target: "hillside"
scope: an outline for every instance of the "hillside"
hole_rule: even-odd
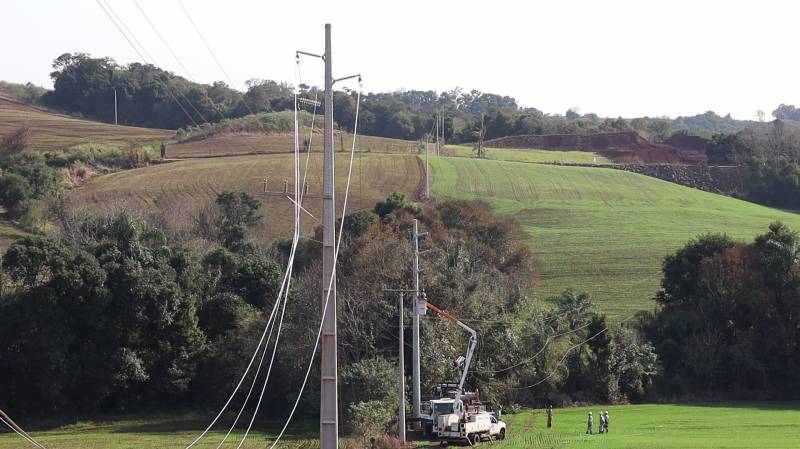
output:
[[[256,237],[266,242],[277,236],[290,236],[292,215],[292,204],[283,192],[283,180],[291,178],[293,157],[290,153],[189,160],[158,165],[101,176],[90,183],[71,192],[70,197],[76,205],[96,210],[113,210],[123,208],[146,213],[160,213],[170,226],[179,229],[189,230],[198,211],[215,199],[216,194],[224,190],[239,190],[248,192],[261,200],[265,225],[256,231]],[[354,164],[349,209],[370,208],[396,190],[412,196],[420,184],[421,174],[418,160],[415,156],[364,154],[356,157]],[[309,194],[303,205],[314,215],[321,210],[321,155],[315,154],[309,162]],[[337,207],[341,207],[347,173],[348,153],[337,154],[336,189]],[[303,236],[308,237],[318,221],[304,214]],[[269,177],[269,193],[264,193],[264,177]]]
[[[20,126],[26,125],[32,129],[32,148],[39,151],[54,150],[62,150],[82,143],[102,143],[125,144],[133,142],[154,141],[161,141],[173,138],[174,132],[167,130],[121,126],[80,119],[56,113],[34,106],[23,104],[8,96],[0,95],[0,135],[5,134]]]
[[[459,158],[431,158],[432,193],[436,196],[483,200],[490,203],[501,213],[515,216],[530,235],[530,243],[541,264],[537,297],[546,297],[569,287],[591,293],[605,312],[618,315],[653,307],[651,299],[659,287],[661,259],[691,238],[706,232],[725,232],[737,239],[748,240],[765,231],[770,221],[781,220],[800,231],[800,215],[685,187],[641,175],[612,169],[557,166]]]

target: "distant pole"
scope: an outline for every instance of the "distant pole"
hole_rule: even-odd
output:
[[[426,156],[425,160],[426,166],[425,178],[426,184],[426,200],[430,199],[429,182],[429,144],[428,146],[430,134],[426,134],[426,145],[425,143]]]
[[[398,437],[403,445],[406,443],[405,425],[405,401],[404,356],[404,322],[403,311],[404,293],[400,291],[399,296],[399,359],[398,363],[399,367],[399,375],[400,379],[399,386],[398,432]]]
[[[320,449],[338,449],[338,389],[337,368],[336,289],[334,260],[335,230],[334,187],[333,103],[333,89],[331,39],[331,24],[325,24],[325,84],[324,117],[325,122],[324,137],[323,183],[323,246],[322,307],[324,307],[324,319],[322,325],[320,365],[321,369],[320,414]]]
[[[118,123],[118,118],[117,99],[117,92],[115,87],[114,92],[114,113],[115,125],[119,124]]]
[[[437,156],[440,156],[440,152],[439,129],[439,113],[437,110],[435,119],[436,121],[436,152]]]
[[[420,362],[420,332],[419,328],[420,320],[419,314],[417,308],[417,303],[420,294],[419,290],[419,248],[418,241],[419,237],[418,220],[414,218],[413,225],[413,244],[414,254],[413,265],[414,287],[415,295],[412,310],[412,412],[413,418],[418,419],[421,411]]]

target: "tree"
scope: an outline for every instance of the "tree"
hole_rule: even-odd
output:
[[[25,151],[31,145],[31,129],[27,126],[20,126],[1,138],[0,139],[0,158],[7,160]]]
[[[32,193],[31,186],[25,178],[15,173],[5,173],[0,176],[0,202],[6,210],[8,215],[12,218],[18,218],[22,213],[17,209],[24,201],[31,197]]]
[[[260,223],[262,216],[257,213],[261,203],[245,192],[229,192],[225,191],[217,195],[216,203],[220,211],[216,226],[219,240],[225,247],[233,251],[242,251],[247,249],[247,237],[248,229]]]

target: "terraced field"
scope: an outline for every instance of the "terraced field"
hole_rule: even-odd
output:
[[[174,131],[156,129],[119,126],[93,121],[79,119],[64,115],[57,114],[49,111],[17,102],[5,96],[0,96],[0,135],[5,134],[22,125],[28,125],[32,131],[32,147],[40,151],[65,149],[83,143],[110,143],[122,145],[134,142],[144,142],[168,140],[174,137]]]
[[[168,150],[168,156],[177,158],[217,156],[256,153],[288,153],[293,151],[294,138],[292,133],[277,133],[273,134],[253,133],[233,133],[211,137],[207,139],[169,145]],[[358,152],[405,154],[418,153],[418,142],[369,136],[357,136],[356,147]],[[352,144],[352,134],[344,133],[336,133],[334,140],[335,151],[349,151]],[[323,140],[321,133],[315,133],[312,142],[312,151],[322,151]]]
[[[248,192],[262,200],[265,224],[255,236],[267,241],[276,236],[289,236],[293,205],[283,192],[283,181],[292,177],[293,154],[274,154],[187,160],[163,164],[101,176],[90,183],[71,192],[70,196],[77,205],[97,210],[126,209],[145,212],[160,212],[171,225],[181,228],[189,227],[197,211],[214,199],[217,193],[226,190],[239,190]],[[421,174],[416,156],[400,155],[358,154],[354,163],[349,209],[369,208],[395,190],[412,195],[419,186]],[[321,210],[321,155],[312,155],[309,164],[309,194],[304,205],[313,215]],[[336,156],[336,181],[337,207],[341,207],[341,201],[345,186],[349,154],[342,153]],[[319,223],[307,215],[303,217],[305,225],[303,230],[306,236]],[[268,178],[268,193],[264,193],[264,177]]]
[[[600,164],[612,162],[603,156],[593,152],[583,151],[569,151],[526,149],[486,148],[486,159],[519,162],[558,163],[582,163],[586,164],[595,163]],[[443,149],[443,154],[447,156],[470,157],[475,157],[474,149],[472,146],[460,145],[445,145]]]
[[[737,239],[750,240],[774,221],[780,220],[800,231],[800,215],[685,187],[641,175],[612,169],[558,166],[460,158],[431,158],[432,192],[434,196],[485,200],[502,213],[516,217],[530,236],[530,243],[541,264],[536,297],[548,297],[569,287],[590,293],[604,312],[618,316],[653,307],[651,299],[659,287],[661,262],[664,256],[681,246],[689,239],[706,232],[724,232]]]

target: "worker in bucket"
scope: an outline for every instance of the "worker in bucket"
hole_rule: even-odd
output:
[[[547,427],[550,428],[552,427],[553,414],[553,410],[552,405],[548,405],[547,410],[546,408],[547,420]]]
[[[589,434],[593,434],[593,418],[591,410],[590,412],[588,412],[587,430],[586,433]]]
[[[608,411],[604,411],[603,413],[604,429],[605,433],[608,433],[609,431],[609,418]]]

